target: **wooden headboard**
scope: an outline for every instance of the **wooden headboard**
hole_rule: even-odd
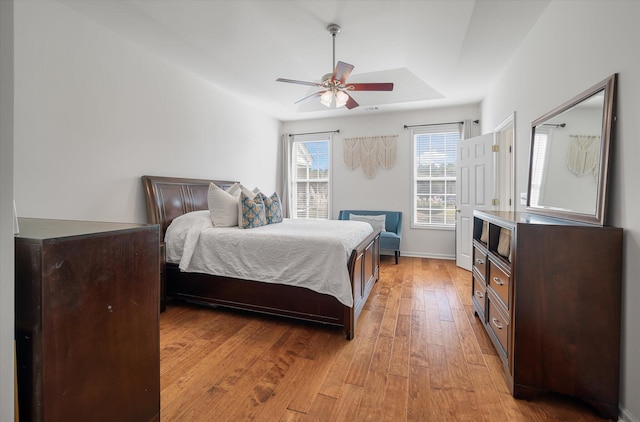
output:
[[[189,212],[208,209],[208,189],[211,182],[224,189],[237,182],[202,179],[193,179],[144,175],[142,179],[145,191],[147,218],[148,224],[160,224],[161,239],[163,239],[167,227],[176,217]]]

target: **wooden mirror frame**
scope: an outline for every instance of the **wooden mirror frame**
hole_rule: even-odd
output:
[[[606,221],[607,199],[607,191],[609,175],[609,157],[613,139],[616,116],[615,104],[616,98],[617,74],[614,74],[600,82],[532,122],[529,164],[529,175],[527,193],[527,212],[555,217],[603,226]],[[563,113],[585,101],[600,92],[604,90],[603,114],[597,185],[597,195],[594,214],[584,213],[569,209],[549,206],[531,205],[531,194],[536,128],[553,118]]]

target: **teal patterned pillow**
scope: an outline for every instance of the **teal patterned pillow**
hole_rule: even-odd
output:
[[[283,221],[281,201],[277,193],[275,191],[269,198],[261,192],[257,195],[259,195],[263,201],[265,208],[265,212],[266,220],[267,224],[281,223]]]
[[[241,219],[239,222],[240,227],[245,229],[258,227],[266,225],[265,206],[259,194],[252,198],[247,195],[242,191],[240,195]]]

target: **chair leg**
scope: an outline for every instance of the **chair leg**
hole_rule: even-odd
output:
[[[397,265],[398,263],[399,251],[394,251],[395,257],[395,264]]]

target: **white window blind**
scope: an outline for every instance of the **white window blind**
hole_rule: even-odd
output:
[[[456,218],[456,147],[460,137],[460,126],[456,124],[442,124],[413,129],[413,156],[414,160],[413,183],[414,198],[413,209],[413,226],[418,227],[431,227],[435,226],[448,227],[454,227]]]
[[[292,166],[290,177],[292,188],[292,218],[315,219],[329,219],[330,209],[330,185],[331,163],[331,152],[330,148],[331,134],[316,134],[314,135],[298,135],[293,137],[292,148]]]
[[[546,157],[548,134],[537,128],[536,128],[532,161],[530,194],[529,203],[535,205],[540,205],[540,199],[544,199],[540,197],[541,188],[544,181],[543,178],[543,169]]]

